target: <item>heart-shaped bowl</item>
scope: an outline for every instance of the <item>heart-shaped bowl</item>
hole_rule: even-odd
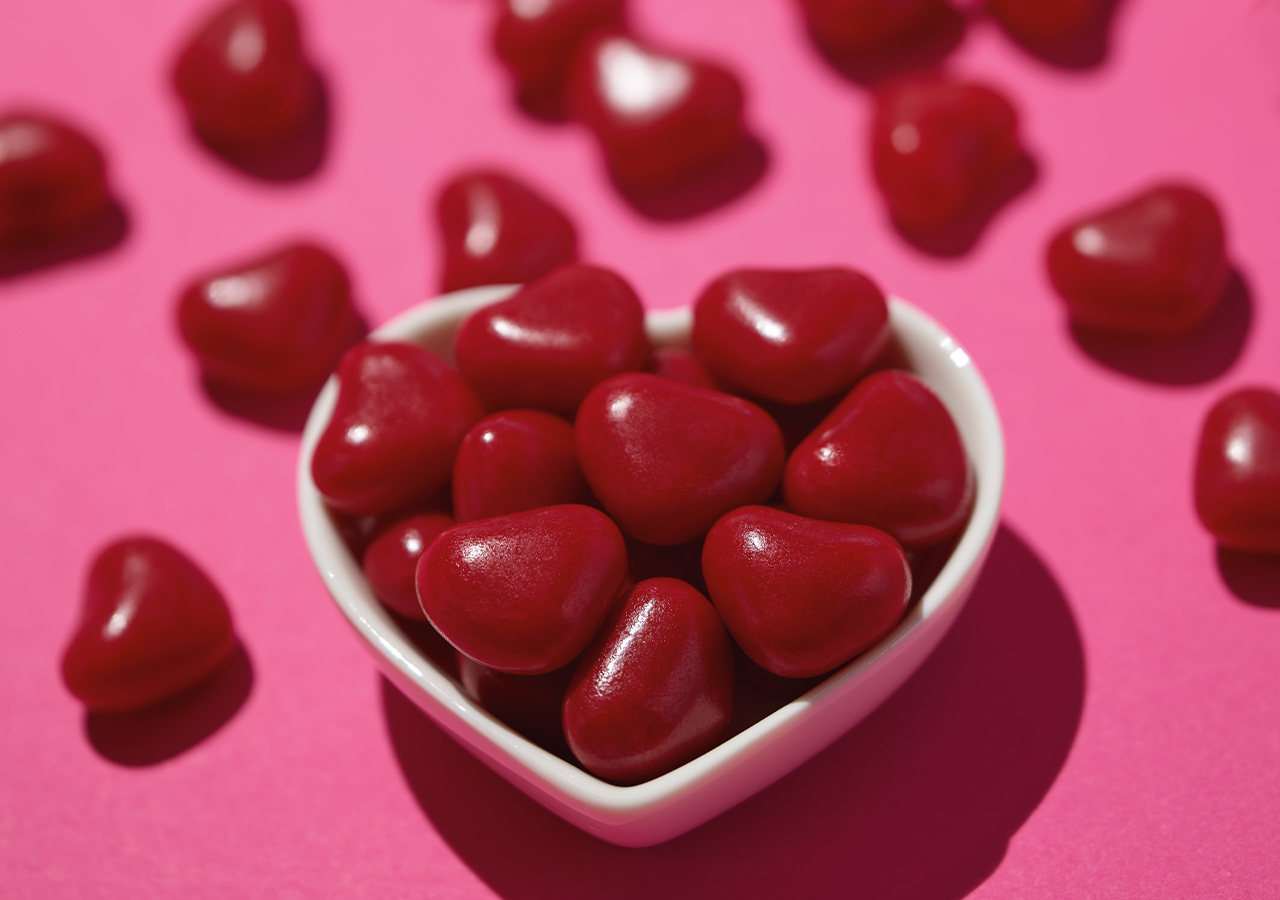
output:
[[[941,326],[912,305],[895,298],[890,301],[890,323],[908,367],[928,383],[952,413],[976,475],[976,497],[973,512],[952,553],[920,599],[885,639],[791,702],[675,770],[635,786],[619,786],[603,781],[531,742],[493,717],[424,654],[395,619],[376,599],[310,476],[315,446],[332,413],[339,388],[333,377],[319,394],[304,431],[297,474],[300,512],[305,540],[329,593],[372,654],[380,670],[433,720],[513,785],[569,822],[611,843],[643,847],[671,839],[713,818],[802,764],[856,724],[905,682],[937,645],[970,593],[997,529],[1004,474],[1003,438],[997,412],[986,385],[969,356]],[[370,339],[411,341],[427,347],[452,364],[454,334],[468,313],[513,294],[515,286],[494,286],[462,290],[415,306],[375,331]],[[654,345],[688,345],[692,312],[685,308],[648,312],[647,330]]]

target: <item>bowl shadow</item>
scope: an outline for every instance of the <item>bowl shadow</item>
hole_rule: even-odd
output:
[[[1208,382],[1221,376],[1231,368],[1239,357],[1251,329],[1254,301],[1248,282],[1238,268],[1233,268],[1226,290],[1218,307],[1204,324],[1189,334],[1165,339],[1146,339],[1108,333],[1070,323],[1068,327],[1074,342],[1093,360],[1111,369],[1137,379],[1172,386],[1190,386]]]
[[[633,850],[606,844],[559,819],[503,781],[449,737],[390,683],[382,681],[382,699],[389,736],[407,785],[434,828],[477,875],[502,897],[649,897],[678,891],[680,896],[801,897],[847,896],[855,884],[859,896],[959,900],[994,873],[1012,838],[1040,803],[1065,762],[1080,724],[1085,684],[1083,645],[1066,597],[1046,566],[1010,526],[1001,526],[973,596],[936,652],[902,689],[856,728],[793,773],[702,827],[659,846]]]
[[[105,253],[115,248],[125,240],[130,229],[129,215],[122,205],[113,199],[103,212],[73,234],[56,239],[23,241],[0,249],[0,281],[16,278],[33,272]]]
[[[90,711],[85,714],[84,727],[89,743],[100,756],[119,765],[130,767],[152,766],[178,756],[203,742],[224,726],[241,709],[251,693],[254,678],[251,660],[241,644],[223,667],[209,679],[158,705],[134,712],[107,713]]]
[[[317,101],[312,112],[298,130],[283,140],[259,147],[243,147],[227,144],[208,137],[193,129],[193,136],[205,149],[244,174],[262,181],[286,183],[302,180],[312,176],[321,169],[327,157],[332,127],[332,94],[325,76],[314,69],[312,73],[317,89]]]

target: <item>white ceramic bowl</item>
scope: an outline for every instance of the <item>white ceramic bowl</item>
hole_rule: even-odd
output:
[[[984,382],[967,353],[933,320],[903,300],[890,300],[891,324],[913,370],[930,385],[951,411],[976,472],[976,501],[971,519],[949,559],[923,597],[885,640],[797,699],[682,767],[642,784],[623,787],[604,782],[526,740],[485,711],[420,652],[371,593],[358,564],[342,540],[310,476],[312,453],[334,407],[338,385],[332,377],[317,399],[304,431],[297,478],[302,527],[311,555],[333,599],[372,653],[381,671],[438,724],[519,789],[571,823],[607,841],[629,847],[663,842],[703,823],[755,793],[809,759],[865,717],[903,683],[937,645],[968,596],[996,531],[1004,476],[1003,438],[996,410]],[[511,295],[514,286],[468,289],[422,303],[375,331],[374,339],[414,341],[453,361],[452,342],[458,325],[473,310]],[[692,322],[688,308],[648,313],[647,329],[656,345],[686,344]]]

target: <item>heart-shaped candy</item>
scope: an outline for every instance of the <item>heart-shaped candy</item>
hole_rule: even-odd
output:
[[[528,409],[503,411],[489,415],[476,424],[463,439],[454,462],[452,489],[454,514],[459,522],[512,513],[544,506],[586,502],[591,498],[575,454],[573,426],[565,420],[546,412]]]
[[[618,595],[626,569],[626,552],[622,536],[610,518],[594,508],[572,504],[547,507],[461,524],[440,535],[424,553],[417,572],[417,595],[430,622],[456,649],[489,668],[517,674],[543,674],[568,664],[588,646]]]
[[[813,36],[824,50],[837,57],[855,57],[890,52],[898,49],[914,38],[940,27],[957,14],[946,0],[799,0]]]
[[[287,0],[233,0],[214,11],[187,40],[173,67],[173,83],[197,132],[211,143],[249,149],[273,144],[295,135],[316,111],[320,96],[317,81],[303,50],[297,13]]]
[[[1215,204],[1203,191],[1185,184],[1168,183],[1155,185],[1102,210],[1085,216],[1061,229],[1048,245],[1047,268],[1056,290],[1063,297],[1074,321],[1083,326],[1133,335],[1161,337],[1188,332],[1202,323],[1219,304],[1229,278],[1224,224]]]
[[[884,370],[865,377],[789,456],[784,477],[784,495],[788,508],[801,515],[832,521],[869,525],[884,530],[910,550],[935,544],[956,532],[964,525],[972,504],[974,484],[962,442],[947,408],[919,378],[901,370]]]
[[[178,305],[177,318],[180,335],[196,355],[205,377],[211,382],[246,391],[264,393],[290,392],[316,386],[333,370],[344,351],[363,336],[363,324],[351,301],[349,281],[343,266],[330,251],[302,241],[199,278],[183,292]]]
[[[1064,45],[1080,37],[1103,16],[1111,5],[1111,0],[986,0],[985,9],[1015,39],[1033,49],[1050,49]]]
[[[409,619],[420,621],[427,620],[416,595],[416,573],[419,560],[424,552],[439,535],[456,524],[454,517],[442,512],[423,512],[396,519],[384,527],[370,542],[361,559],[362,570],[375,596],[388,608]]]
[[[711,528],[703,548],[703,569],[712,602],[738,645],[759,665],[776,674],[797,679],[831,671],[873,645],[892,629],[906,611],[911,591],[911,573],[904,551],[888,534],[868,526],[814,520],[769,507],[747,506],[728,513]]]
[[[426,501],[432,494],[449,483],[456,450],[468,430],[483,416],[483,409],[462,378],[435,355],[418,346],[404,343],[363,342],[346,353],[337,372],[339,391],[331,419],[317,443],[312,462],[312,476],[317,487],[331,507],[353,515],[377,515]]]
[[[1016,110],[1002,94],[986,85],[932,72],[901,77],[877,90],[871,132],[873,173],[894,220],[907,230],[928,232],[950,224],[971,208],[1017,160],[1021,153]]]
[[[458,331],[455,348],[458,369],[489,409],[526,407],[573,415],[583,397],[598,383],[611,375],[643,368],[650,350],[644,327],[644,311],[638,296],[626,281],[608,269],[582,264],[566,265],[527,286],[505,301],[482,308],[468,318]]]
[[[443,242],[443,290],[449,292],[479,284],[526,284],[577,258],[577,234],[571,220],[553,203],[526,184],[506,174],[490,170],[472,170],[453,177],[443,186],[437,199],[436,214]]]
[[[885,345],[889,336],[887,303],[880,289],[862,274],[842,267],[810,270],[735,270],[720,276],[703,290],[694,304],[692,340],[695,352],[718,380],[736,391],[787,404],[805,404],[850,388]]]
[[[700,538],[720,516],[734,507],[766,500],[775,489],[784,461],[783,439],[777,424],[760,407],[740,398],[648,374],[619,375],[602,383],[583,400],[574,426],[579,463],[590,487],[605,509],[626,533],[650,544],[675,545]]]
[[[669,771],[717,744],[729,723],[733,699],[734,667],[730,639],[715,609],[700,592],[681,580],[655,577],[636,584],[576,668],[562,707],[565,736],[574,755],[590,772],[616,783],[638,783]]]
[[[569,665],[541,675],[524,675],[501,672],[482,665],[461,653],[456,653],[456,664],[459,680],[466,692],[487,711],[504,723],[542,747],[558,754],[568,755],[561,718],[561,706],[575,666]]]
[[[621,32],[605,32],[588,39],[582,46],[572,71],[569,90],[572,112],[596,135],[611,173],[624,189],[641,191],[667,187],[692,176],[726,158],[744,139],[742,86],[732,71],[710,61],[660,52]]]
[[[591,33],[602,28],[622,25],[624,0],[502,0],[492,33],[494,50],[515,79],[518,99],[530,108],[551,113],[563,113],[565,84],[576,48]]]
[[[77,233],[104,213],[110,204],[105,175],[105,161],[101,152],[89,138],[75,127],[42,113],[14,110],[0,117],[0,248],[21,242],[54,240]]]
[[[1211,408],[1202,427],[1195,468],[1194,487],[1196,510],[1201,521],[1223,547],[1248,552],[1280,554],[1280,393],[1268,388],[1252,387],[1235,391],[1222,398]]]
[[[237,645],[228,608],[217,588],[190,559],[166,542],[151,537],[137,536],[118,539],[101,550],[90,567],[80,620],[62,659],[62,676],[70,692],[92,710],[115,712],[139,709],[174,696],[211,676],[233,653]]]

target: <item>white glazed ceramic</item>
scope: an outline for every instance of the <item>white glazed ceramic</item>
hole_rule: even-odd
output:
[[[314,447],[334,408],[338,385],[332,377],[318,397],[304,432],[298,470],[300,514],[306,542],[326,587],[388,678],[444,729],[515,786],[569,822],[609,842],[627,846],[650,846],[684,833],[737,804],[809,759],[870,713],[913,673],[940,641],[969,594],[996,531],[1004,476],[1003,440],[997,413],[985,383],[965,351],[934,321],[904,301],[892,299],[891,324],[913,370],[927,381],[951,411],[976,472],[976,501],[973,514],[951,557],[920,601],[886,639],[798,699],[678,769],[640,785],[622,787],[604,782],[529,742],[492,717],[424,657],[370,592],[358,563],[347,550],[310,478]],[[452,342],[457,327],[469,312],[510,295],[514,287],[485,287],[461,291],[417,305],[376,331],[374,339],[417,341],[452,362]],[[656,345],[686,344],[692,322],[689,308],[648,313],[647,330]]]

